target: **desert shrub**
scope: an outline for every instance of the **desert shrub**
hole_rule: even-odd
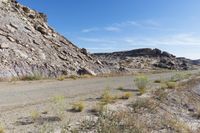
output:
[[[0,125],[0,133],[5,133],[4,129],[2,125]]]
[[[177,83],[175,82],[168,81],[170,82],[166,82],[167,88],[170,89],[175,89],[177,87]]]
[[[76,75],[72,75],[68,77],[71,79],[76,80],[78,77]]]
[[[117,87],[117,90],[121,90],[125,89],[121,86]]]
[[[102,104],[104,104],[107,105],[105,104],[116,102],[114,101],[118,98],[110,94],[110,90],[109,89],[105,89],[107,90],[104,90],[103,94],[101,96],[101,100]]]
[[[127,92],[125,93],[119,98],[124,99],[129,99],[132,95],[132,93],[131,92]]]
[[[19,78],[20,80],[27,81],[37,80],[41,80],[42,78],[43,77],[39,74],[34,73],[33,75],[26,75]]]
[[[110,111],[104,111],[104,112],[100,114],[97,120],[97,121],[90,120],[86,120],[81,123],[81,128],[80,126],[81,131],[85,132],[89,132],[94,131],[98,133],[140,133],[145,132],[145,126],[142,122],[140,123],[139,123],[137,118],[134,114],[134,113],[127,111],[114,112]]]
[[[96,113],[94,114],[98,115],[104,111],[105,109],[105,104],[103,104],[101,102],[97,103],[95,106],[94,105],[90,111],[93,113]]]
[[[84,103],[80,101],[78,102],[76,102],[72,104],[72,111],[78,112],[82,112],[85,107]]]
[[[162,80],[158,79],[153,82],[155,83],[162,83]]]
[[[40,113],[37,111],[32,111],[31,114],[31,118],[34,120],[36,120],[40,117]]]
[[[60,75],[62,76],[57,77],[57,80],[61,81],[65,80],[65,76],[64,75]]]
[[[83,74],[85,75],[80,75],[80,78],[91,78],[92,76],[88,74]]]
[[[183,73],[178,73],[171,77],[170,81],[173,82],[181,81],[181,80],[189,78],[192,74],[190,73],[185,73],[187,72]]]
[[[134,79],[135,84],[139,90],[140,94],[144,94],[146,92],[147,86],[149,82],[148,78],[145,76],[139,76],[137,77],[136,77],[135,81]]]

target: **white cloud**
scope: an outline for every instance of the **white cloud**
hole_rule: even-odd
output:
[[[160,23],[157,22],[157,21],[150,19],[146,20],[138,21],[126,21],[119,23],[114,23],[108,26],[92,28],[84,29],[83,28],[82,32],[87,33],[91,32],[102,31],[117,32],[123,29],[123,28],[132,27],[145,28],[143,29],[157,30],[161,29],[161,27]]]
[[[103,28],[107,31],[116,32],[120,31],[120,28],[112,26],[108,27]]]
[[[97,31],[100,29],[98,28],[86,28],[88,29],[83,29],[82,32],[87,33]]]

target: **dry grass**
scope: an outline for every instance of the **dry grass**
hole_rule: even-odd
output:
[[[101,100],[102,104],[106,105],[107,104],[112,103],[116,102],[115,101],[118,97],[111,95],[110,91],[111,90],[107,89],[105,90],[104,90],[103,94],[101,96]]]
[[[61,81],[65,80],[66,76],[62,75],[58,77],[57,76],[57,80]]]
[[[38,119],[40,117],[40,113],[39,112],[35,110],[36,111],[32,111],[31,113],[31,117],[34,121]]]
[[[35,74],[31,75],[26,75],[19,78],[20,80],[27,81],[37,80],[41,80],[42,78],[43,77],[39,74]]]
[[[173,82],[170,81],[166,82],[167,88],[170,89],[176,89],[177,85],[177,82]]]
[[[139,90],[139,91],[141,95],[145,93],[146,93],[147,89],[147,86],[149,82],[148,78],[145,76],[137,76],[139,77],[136,77],[135,81],[134,79],[135,84]]]
[[[124,93],[121,97],[120,95],[120,99],[128,99],[132,96],[134,95],[130,92],[128,92]]]
[[[2,125],[0,125],[0,133],[5,133],[5,131]]]
[[[83,102],[79,101],[80,102],[76,102],[72,104],[72,111],[78,112],[82,112],[85,107],[85,104]]]

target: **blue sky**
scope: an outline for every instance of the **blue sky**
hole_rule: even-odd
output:
[[[106,52],[148,47],[153,48],[159,48],[167,51],[179,56],[183,56],[194,59],[200,58],[200,0],[56,0],[17,0],[21,3],[48,15],[48,21],[51,26],[67,38],[78,46],[86,48],[91,52]]]

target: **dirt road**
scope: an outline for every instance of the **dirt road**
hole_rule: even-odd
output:
[[[33,81],[29,81],[23,82],[25,81],[19,81],[15,83],[6,82],[2,83],[0,83],[0,111],[6,108],[10,107],[27,105],[28,104],[33,104],[38,102],[45,101],[54,96],[63,95],[67,97],[65,98],[72,98],[77,96],[84,95],[92,93],[102,92],[107,87],[118,88],[116,87],[122,86],[129,89],[134,89],[133,80],[135,76],[123,76],[119,77],[94,78],[84,79],[71,80],[59,81],[53,80]],[[167,78],[171,77],[174,73],[170,72],[171,73],[151,74],[147,75],[149,76],[150,80],[153,80],[161,78]]]

